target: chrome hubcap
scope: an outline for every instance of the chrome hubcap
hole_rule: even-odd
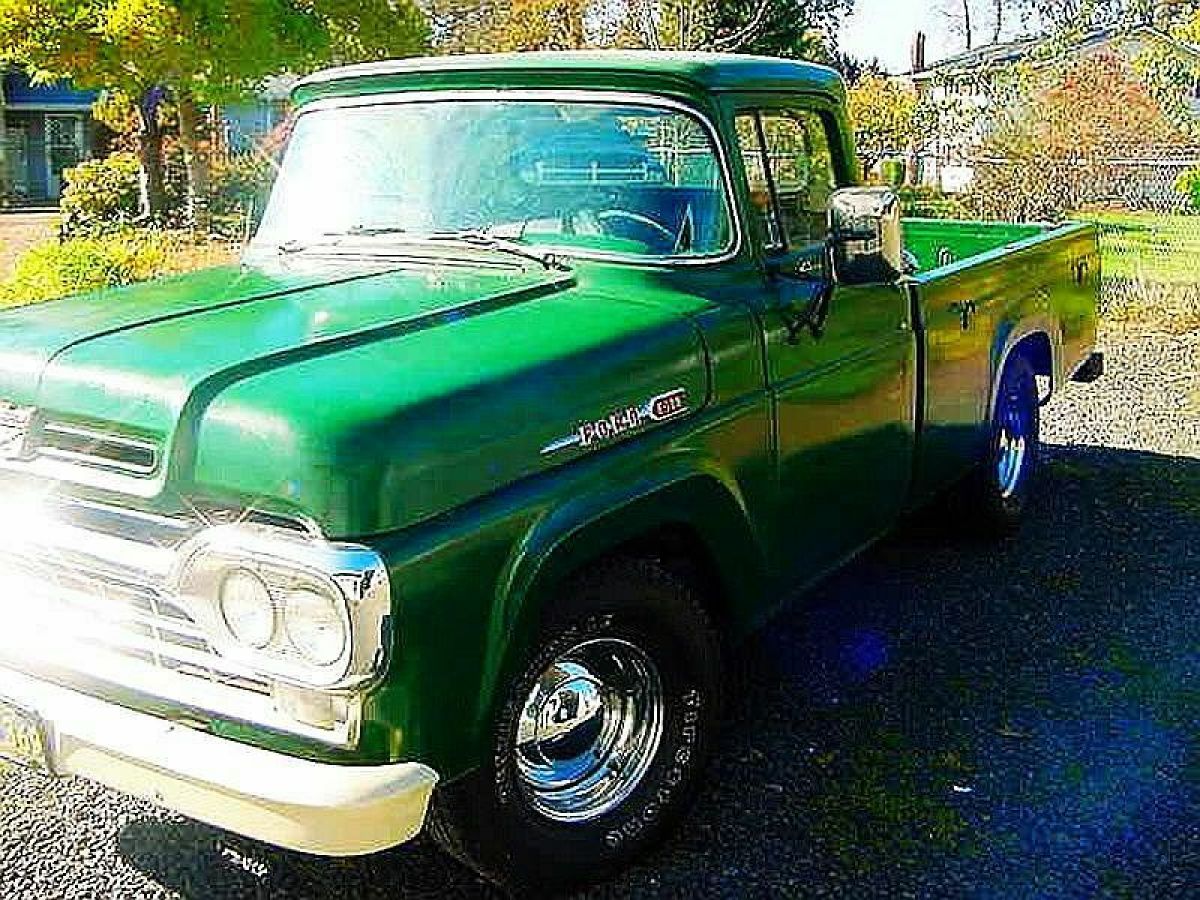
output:
[[[999,414],[999,429],[996,467],[997,471],[997,481],[1002,497],[1008,500],[1019,488],[1024,472],[1029,445],[1027,416],[1022,408],[1019,396],[1008,395],[1005,399]]]
[[[558,658],[539,678],[524,703],[517,731],[516,761],[519,785],[536,810],[552,821],[579,822],[598,818],[622,804],[642,781],[660,745],[664,727],[665,708],[661,678],[655,664],[643,650],[628,641],[605,638],[581,643]]]

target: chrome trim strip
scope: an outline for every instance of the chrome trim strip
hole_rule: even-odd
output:
[[[127,463],[84,452],[65,450],[39,442],[36,453],[98,468],[110,469],[142,476],[152,475],[157,469],[160,461],[159,448],[157,444],[108,432],[56,422],[48,422],[42,425],[41,433],[79,438],[99,446],[106,445],[146,452],[150,455],[151,461],[148,465],[142,466]]]
[[[547,102],[573,102],[612,105],[637,105],[674,111],[689,115],[700,122],[717,151],[732,231],[732,243],[726,251],[706,256],[645,258],[626,254],[590,252],[551,244],[541,245],[530,244],[531,249],[553,253],[565,257],[626,264],[650,268],[708,266],[734,260],[742,251],[745,239],[736,201],[736,192],[727,148],[711,118],[698,107],[664,95],[652,93],[580,89],[500,89],[475,89],[402,91],[321,99],[304,105],[298,116],[325,110],[455,100],[476,102],[521,100]],[[255,249],[253,241],[248,249]]]

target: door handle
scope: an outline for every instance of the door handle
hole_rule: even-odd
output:
[[[973,300],[957,301],[949,305],[949,310],[960,317],[962,330],[966,331],[970,328],[972,320],[978,310],[977,303]]]

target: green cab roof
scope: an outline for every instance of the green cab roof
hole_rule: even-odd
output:
[[[842,79],[834,70],[813,63],[762,56],[696,52],[612,51],[568,51],[422,57],[361,64],[320,71],[299,81],[293,93],[298,105],[321,99],[410,90],[486,87],[569,87],[659,91],[688,94],[730,91],[819,93],[842,102],[845,91]]]

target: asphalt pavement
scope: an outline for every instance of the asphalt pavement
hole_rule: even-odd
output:
[[[785,612],[746,649],[744,686],[736,698],[701,801],[676,835],[635,869],[593,892],[594,896],[668,897],[1200,898],[1200,445],[1195,356],[1185,356],[1173,382],[1148,367],[1139,382],[1114,377],[1101,388],[1074,386],[1050,411],[1041,489],[1021,534],[1001,543],[971,542],[949,532],[933,517],[916,520]],[[0,773],[0,898],[337,898],[490,896],[489,889],[424,841],[367,860],[329,861],[283,852],[180,818],[83,782],[57,782],[12,769]],[[1137,367],[1141,348],[1117,346],[1118,361]],[[1139,337],[1154,359],[1168,337]],[[1130,422],[1111,432],[1114,415]]]

